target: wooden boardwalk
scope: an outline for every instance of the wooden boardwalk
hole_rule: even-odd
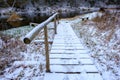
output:
[[[98,70],[91,59],[91,56],[90,58],[89,53],[85,47],[84,49],[84,47],[80,41],[80,40],[76,35],[72,29],[70,25],[71,24],[64,21],[61,21],[57,28],[57,34],[55,36],[52,46],[50,54],[50,68],[51,72],[50,73],[46,73],[44,79],[45,80],[103,80]]]

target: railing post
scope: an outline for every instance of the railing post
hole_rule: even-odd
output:
[[[57,33],[57,27],[56,20],[56,16],[54,19],[54,29],[56,35]]]
[[[46,61],[46,72],[50,72],[50,68],[49,55],[49,48],[48,39],[47,26],[45,26],[44,29],[44,33],[45,45],[45,49]]]
[[[57,20],[59,25],[59,15],[57,15]]]

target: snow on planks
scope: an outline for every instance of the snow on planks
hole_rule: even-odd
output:
[[[87,65],[93,65],[94,64],[92,60],[90,59],[77,59],[79,60],[73,59],[65,59],[61,58],[63,59],[50,59],[50,64],[53,65],[59,65],[60,64],[65,65],[69,65],[74,63],[74,64]]]
[[[82,44],[79,39],[74,32],[71,27],[70,24],[65,22],[66,21],[61,21],[59,25],[58,24],[57,33],[55,36],[50,53],[50,68],[51,72],[50,73],[46,73],[44,79],[45,80],[103,80],[98,70],[91,59],[89,55],[89,51],[85,49],[85,48]]]
[[[46,78],[45,76],[44,80],[103,80],[101,76],[98,74],[94,73],[88,74],[84,73],[78,74],[68,74],[56,73],[50,74],[52,73],[47,73],[45,74]]]

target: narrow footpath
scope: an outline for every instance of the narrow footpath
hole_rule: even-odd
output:
[[[55,36],[50,53],[50,71],[51,71],[50,73],[46,73],[44,79],[45,80],[103,80],[102,77],[99,72],[97,68],[94,64],[94,63],[91,58],[89,54],[89,52],[82,44],[80,40],[76,35],[73,30],[70,24],[71,23],[69,23],[65,21],[60,21],[60,23],[57,28],[57,34]]]

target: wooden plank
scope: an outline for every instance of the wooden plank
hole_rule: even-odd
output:
[[[52,72],[61,72],[59,73],[64,72],[83,72],[84,71],[88,73],[98,73],[98,71],[96,67],[97,66],[91,65],[50,65],[51,71]]]
[[[56,48],[56,46],[52,46],[52,50],[56,50],[54,49],[61,50],[67,50],[65,49],[70,50],[75,50],[73,49],[78,50],[85,50],[84,47],[66,47],[68,46],[64,47],[66,46],[61,47],[57,46]]]
[[[90,59],[79,59],[80,63],[80,64],[87,65],[94,65],[93,61]]]
[[[59,54],[50,54],[50,58],[88,58],[89,60],[90,56],[87,54],[77,54],[79,55],[75,54],[68,54],[70,55],[66,54],[61,54],[63,55]]]
[[[72,40],[68,41],[70,40],[54,40],[54,42],[52,43],[57,44],[66,44],[64,43],[69,44],[67,43],[74,44],[79,44],[81,42],[79,41],[75,40],[77,41]]]
[[[41,43],[45,43],[45,40],[35,40],[32,42],[36,44]],[[52,44],[54,42],[52,40],[48,40],[48,43]]]
[[[79,50],[76,49],[72,50],[51,50],[52,55],[54,53],[72,53],[85,54],[89,52],[85,50]]]
[[[85,47],[81,45],[77,45],[71,44],[73,45],[69,44],[68,45],[66,44],[62,45],[61,43],[61,45],[57,44],[53,44],[52,47],[58,48],[62,47],[63,48],[67,48],[65,47],[70,48],[81,48],[85,49]]]
[[[60,74],[52,73],[54,74],[50,73],[46,73],[44,79],[45,80],[64,80],[64,74]]]
[[[100,74],[96,73],[92,74],[93,73],[89,74],[83,74],[85,73],[77,74],[69,74],[55,73],[51,74],[53,73],[46,73],[44,79],[45,80],[103,80],[103,79]]]
[[[59,33],[58,31],[58,34],[54,37],[67,37],[68,38],[69,36],[70,39],[75,38],[79,38],[75,35],[77,34],[71,33],[67,32],[69,33],[62,31]]]
[[[59,54],[50,54],[50,58],[75,58],[77,57],[73,54],[68,54],[70,55],[66,54],[61,54],[63,55]]]
[[[70,36],[71,37],[67,36],[58,36],[60,37],[55,37],[54,40],[57,41],[61,40],[66,41],[66,40],[71,41],[79,41],[80,43],[80,39],[76,37],[77,38]]]
[[[55,36],[54,41],[55,42],[65,42],[63,41],[74,42],[72,41],[80,43],[80,40],[78,38],[74,38],[74,40],[71,35],[69,39],[68,36],[62,37],[64,36],[60,36],[60,38],[56,38]]]
[[[74,47],[72,46],[77,47],[83,47],[83,45],[79,43],[80,44],[52,44],[53,48],[55,46],[61,46],[70,47]]]
[[[59,34],[54,37],[57,38],[62,38],[60,39],[64,38],[68,39],[66,38],[70,39],[74,39],[73,38],[78,40],[78,37],[75,35],[71,34],[65,35],[67,33],[62,33],[64,34]]]
[[[55,37],[54,38],[54,39],[59,40],[59,39],[62,40],[67,39],[68,40],[72,39],[73,40],[78,40],[80,39],[76,37],[72,37],[72,36],[68,38],[68,36],[66,39],[66,36],[57,36]]]
[[[61,65],[59,64],[63,65],[61,64],[65,65],[63,64],[68,65],[73,64],[71,65],[75,64],[73,65],[78,64],[80,63],[75,59],[50,59],[50,64],[54,65],[53,64],[59,65],[57,64]]]
[[[57,59],[58,58],[54,59],[50,59],[50,64],[66,64],[64,65],[69,64],[67,65],[72,64],[76,64],[89,65],[93,65],[94,64],[92,60],[90,59],[59,59],[61,58]]]
[[[53,44],[79,44],[81,42],[76,42],[78,41],[74,42],[70,41],[72,42],[67,41],[61,42],[63,41],[59,42],[53,42]]]

